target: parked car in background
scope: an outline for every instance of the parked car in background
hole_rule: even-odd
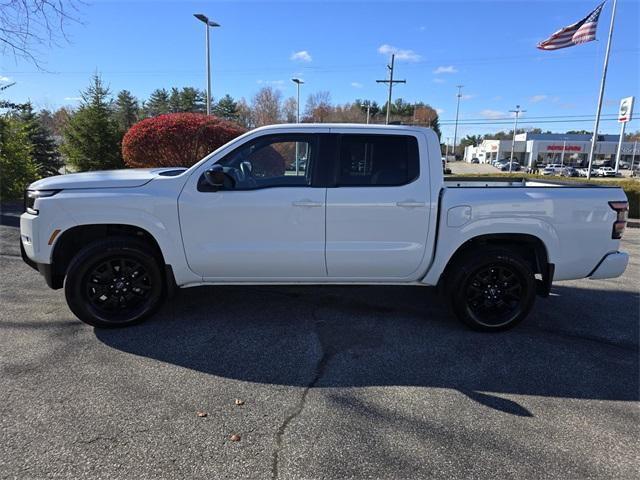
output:
[[[543,175],[555,175],[556,173],[555,169],[553,166],[549,165],[545,167],[542,172]]]
[[[630,164],[628,162],[620,161],[619,164],[619,169],[625,169],[625,170],[630,168]]]
[[[588,171],[589,169],[585,167],[586,168],[581,168],[577,169],[578,175],[578,176],[583,177],[587,177],[588,175]],[[591,172],[591,176],[597,176],[597,172],[596,174],[597,169],[592,167]]]
[[[493,166],[500,169],[502,166],[503,165],[509,162],[509,160],[507,159],[499,159],[501,160],[496,160],[493,164]]]
[[[567,166],[562,169],[560,173],[561,176],[570,177],[578,177],[579,175],[578,170],[575,168],[571,166]]]
[[[613,177],[617,176],[617,174],[613,168],[604,166],[606,167],[601,167],[596,170],[596,174],[597,176],[608,177]]]
[[[500,167],[501,171],[519,171],[521,168],[519,163],[515,161],[513,162],[508,162],[504,164]]]
[[[479,158],[475,157],[471,159],[471,163],[475,164],[479,164],[480,163]]]

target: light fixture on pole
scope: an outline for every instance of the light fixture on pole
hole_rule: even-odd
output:
[[[515,144],[515,140],[517,129],[519,114],[527,112],[524,110],[520,110],[520,105],[516,105],[516,110],[510,110],[511,113],[515,113],[515,120],[512,140],[511,151],[509,166],[509,173],[513,172],[512,171],[514,150]]]
[[[206,111],[207,115],[211,115],[211,77],[210,54],[209,27],[219,27],[220,25],[213,21],[209,20],[207,16],[203,14],[194,14],[194,17],[201,21],[205,24],[206,36],[206,59],[207,81],[207,88]]]
[[[463,87],[463,85],[457,85],[458,90],[457,99],[457,104],[455,122],[454,132],[453,147],[453,151],[454,161],[456,158],[456,154],[455,150],[457,141],[457,135],[458,123],[459,113],[460,101],[462,96],[461,94],[461,90]]]
[[[302,79],[298,78],[294,78],[290,79],[297,85],[297,123],[300,123],[300,85],[305,83]]]

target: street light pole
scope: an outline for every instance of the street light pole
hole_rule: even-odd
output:
[[[210,48],[209,31],[209,27],[219,27],[220,25],[213,21],[209,20],[207,16],[203,14],[194,14],[194,16],[205,24],[206,53],[207,87],[206,112],[207,115],[211,115],[211,79],[210,56]]]
[[[371,103],[370,101],[366,101],[366,103],[362,104],[360,104],[360,107],[366,107],[366,124],[369,124],[370,122],[370,109]]]
[[[511,153],[509,165],[509,173],[513,172],[512,171],[512,167],[514,151],[515,143],[515,138],[516,134],[519,115],[521,113],[527,112],[524,110],[520,110],[520,105],[516,105],[516,110],[510,110],[511,113],[515,113],[515,119],[513,135],[512,140]]]
[[[292,78],[292,80],[297,86],[297,123],[300,123],[300,85],[305,83],[304,82],[304,81],[298,78]]]
[[[457,135],[458,123],[459,113],[460,101],[462,96],[461,94],[461,90],[463,87],[463,85],[457,85],[458,91],[457,98],[457,102],[456,115],[454,131],[453,147],[453,151],[454,161],[456,158],[456,153],[455,151],[457,139]]]

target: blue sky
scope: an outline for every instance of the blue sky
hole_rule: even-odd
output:
[[[580,128],[592,129],[592,122],[539,123],[534,117],[565,120],[570,116],[582,119],[594,114],[611,12],[610,0],[601,15],[596,42],[553,52],[536,50],[535,44],[560,28],[581,19],[597,5],[597,1],[463,1],[382,2],[370,1],[347,1],[249,2],[95,1],[79,7],[82,23],[68,27],[69,43],[40,51],[47,72],[39,72],[30,64],[4,56],[0,61],[0,80],[18,82],[7,93],[15,101],[31,100],[38,108],[54,108],[64,105],[73,105],[94,71],[99,71],[113,92],[126,88],[142,99],[157,87],[205,86],[204,53],[204,26],[191,15],[201,11],[223,26],[211,31],[213,86],[214,98],[226,93],[250,99],[261,86],[268,85],[281,89],[285,97],[296,94],[291,76],[304,77],[302,95],[321,90],[330,90],[334,104],[361,98],[385,102],[386,89],[374,80],[386,77],[389,52],[396,51],[396,77],[408,81],[394,89],[394,96],[411,101],[425,101],[441,111],[442,124],[455,118],[456,84],[464,84],[460,119],[469,122],[473,119],[497,122],[519,103],[526,111],[522,124],[557,131]],[[640,94],[640,39],[638,25],[640,8],[638,0],[619,0],[603,114],[616,114],[620,97]],[[508,124],[461,125],[459,135],[487,132],[511,128]],[[604,120],[601,132],[618,132],[618,123]],[[445,124],[443,131],[445,137],[453,135],[453,127]],[[631,122],[629,130],[639,130],[640,121]]]

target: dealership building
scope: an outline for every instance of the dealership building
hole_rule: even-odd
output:
[[[515,136],[514,159],[525,167],[531,167],[535,161],[538,165],[553,163],[577,166],[587,166],[591,141],[591,135],[575,134],[542,134],[526,132]],[[496,160],[509,159],[511,154],[512,140],[484,140],[480,145],[465,147],[464,160],[470,163],[473,158],[478,158],[480,163],[491,163]],[[606,160],[615,161],[618,144],[619,135],[599,135],[595,150],[594,163],[600,163]],[[635,162],[640,162],[640,146],[635,142],[623,142],[621,150],[621,161],[631,164],[635,153]]]

